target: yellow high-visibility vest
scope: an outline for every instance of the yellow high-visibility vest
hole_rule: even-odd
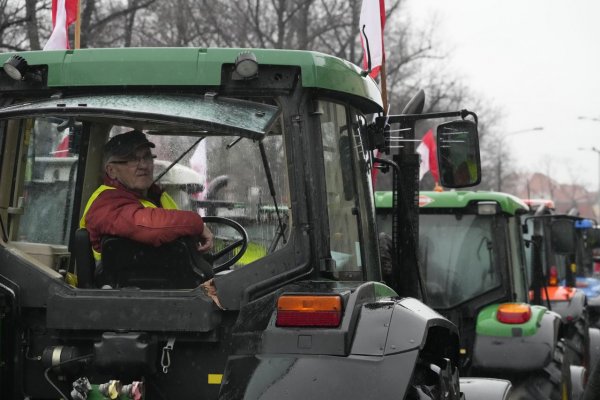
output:
[[[87,223],[85,218],[91,206],[100,194],[106,190],[114,190],[117,188],[105,185],[102,185],[96,189],[96,190],[90,197],[87,203],[82,217],[80,220],[79,228],[86,228]],[[163,192],[160,197],[160,203],[162,208],[174,210],[179,209],[176,203],[171,196],[167,192]],[[149,201],[144,199],[139,199],[140,203],[147,208],[156,208],[156,205]],[[94,258],[97,262],[101,260],[101,253],[92,248]]]

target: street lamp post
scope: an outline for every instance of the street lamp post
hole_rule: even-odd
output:
[[[502,166],[502,162],[503,154],[502,154],[504,146],[503,147],[504,138],[518,134],[544,130],[544,126],[531,127],[533,128],[522,129],[514,131],[507,133],[500,137],[500,142],[499,140],[500,147],[498,155],[497,172],[497,191],[502,192],[502,185],[503,181],[502,174],[503,167]]]
[[[587,150],[595,152],[599,157],[598,181],[598,185],[597,200],[598,208],[596,214],[597,216],[600,215],[600,149],[599,149],[595,147],[588,148],[584,148],[580,147],[579,150]],[[585,120],[597,122],[600,122],[600,118],[595,117],[579,116],[578,119],[581,120]]]
[[[600,149],[599,149],[595,147],[585,148],[580,147],[577,149],[581,150],[586,151],[592,151],[599,155],[598,160],[599,160],[598,169],[598,190],[596,198],[596,201],[598,205],[598,209],[596,213],[596,215],[600,215]],[[579,118],[582,119],[582,117]]]

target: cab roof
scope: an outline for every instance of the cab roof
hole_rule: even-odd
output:
[[[467,207],[471,202],[486,201],[494,201],[499,204],[503,212],[513,215],[520,213],[526,212],[530,209],[522,200],[517,197],[510,194],[499,192],[478,191],[474,192],[470,191],[450,191],[444,192],[422,191],[419,196],[424,196],[432,200],[422,205],[422,208],[460,208]]]
[[[255,54],[258,65],[297,66],[301,69],[303,87],[314,88],[346,93],[367,100],[373,112],[382,111],[382,100],[380,92],[373,78],[361,76],[361,70],[355,65],[339,58],[316,52],[292,50],[265,49],[215,48],[116,48],[112,49],[84,49],[60,51],[38,51],[7,53],[0,54],[0,64],[4,64],[12,55],[18,55],[24,58],[30,66],[47,66],[47,87],[56,88],[66,87],[123,86],[217,86],[221,85],[222,64],[233,64],[237,56],[244,51],[250,51]],[[0,68],[0,76],[6,73]]]
[[[520,213],[526,212],[530,209],[522,200],[510,194],[498,192],[494,192],[478,191],[474,192],[470,191],[448,191],[444,192],[426,191],[421,191],[419,197],[419,202],[420,208],[425,208],[429,209],[438,208],[462,208],[467,207],[471,202],[486,201],[494,201],[499,204],[503,212],[513,215]],[[378,208],[392,208],[392,192],[375,192],[375,201]]]

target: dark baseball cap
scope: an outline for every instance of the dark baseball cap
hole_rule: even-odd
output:
[[[107,160],[112,156],[125,157],[134,153],[138,148],[146,146],[151,148],[155,148],[155,144],[149,141],[143,132],[135,130],[134,130],[114,136],[104,145],[104,159]]]

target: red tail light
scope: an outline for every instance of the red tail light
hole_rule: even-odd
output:
[[[556,266],[551,266],[549,271],[549,275],[548,282],[549,286],[557,286],[558,284],[558,272]]]
[[[520,324],[525,323],[529,321],[531,317],[531,308],[528,304],[512,303],[506,303],[500,305],[497,311],[497,321],[508,324]]]
[[[335,327],[339,326],[342,316],[342,301],[340,296],[334,295],[282,295],[278,300],[276,324],[279,327]]]

